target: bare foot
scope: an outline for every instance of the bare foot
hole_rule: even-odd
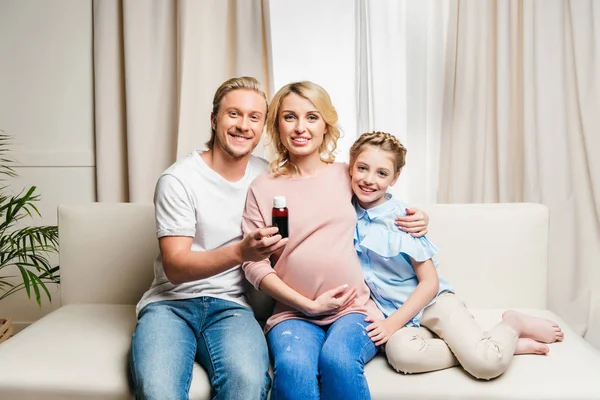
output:
[[[530,338],[519,338],[514,354],[516,355],[521,354],[538,354],[543,355],[547,354],[550,350],[547,345],[534,340]]]
[[[530,338],[519,338],[513,355],[526,354],[533,354],[546,355],[550,350],[549,346],[545,344]],[[484,337],[488,335],[488,332],[484,332]]]
[[[503,315],[503,321],[509,325],[518,332],[520,338],[529,338],[542,343],[552,343],[558,341],[562,341],[564,338],[564,334],[558,324],[550,320],[529,316],[514,310],[508,310]]]

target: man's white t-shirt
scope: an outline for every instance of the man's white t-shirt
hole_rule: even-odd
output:
[[[172,165],[159,178],[154,195],[157,237],[174,236],[184,236],[193,237],[192,251],[210,251],[239,242],[242,238],[241,222],[248,188],[254,178],[268,170],[267,161],[251,155],[244,177],[236,182],[229,182],[208,166],[200,156],[201,151],[196,151]],[[176,285],[172,284],[165,275],[160,254],[154,264],[154,280],[150,288],[142,297],[136,308],[137,313],[146,305],[155,301],[185,299],[206,296],[232,301],[249,306],[244,296],[245,288],[245,278],[240,265],[208,278]]]

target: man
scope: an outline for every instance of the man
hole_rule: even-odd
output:
[[[270,384],[268,351],[264,335],[244,296],[245,283],[241,265],[245,261],[259,261],[285,246],[288,239],[282,239],[276,227],[259,229],[242,238],[241,221],[248,187],[255,177],[268,170],[267,162],[250,154],[258,144],[263,130],[267,112],[267,99],[256,78],[241,77],[227,80],[216,90],[211,117],[212,132],[207,151],[196,151],[169,167],[158,180],[155,193],[156,222],[160,251],[154,266],[155,278],[151,287],[143,296],[137,307],[138,321],[132,340],[130,365],[135,394],[137,399],[187,399],[191,382],[194,359],[198,361],[209,375],[213,399],[266,399]],[[422,235],[426,232],[426,220],[421,213],[404,218],[404,230]]]
[[[248,187],[254,178],[267,170],[267,162],[250,154],[259,142],[267,112],[267,100],[256,79],[242,76],[225,81],[215,93],[211,118],[212,134],[206,152],[195,152],[169,167],[159,179],[155,193],[156,221],[160,252],[154,266],[155,278],[151,288],[145,293],[137,307],[138,321],[132,340],[131,369],[136,397],[144,399],[187,399],[191,381],[193,363],[196,359],[209,374],[214,399],[266,399],[270,384],[268,351],[263,333],[244,297],[243,273],[239,265],[245,261],[260,261],[285,245],[288,239],[282,239],[275,228],[258,229],[242,239],[241,220]]]

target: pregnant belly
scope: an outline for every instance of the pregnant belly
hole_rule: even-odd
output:
[[[344,284],[348,284],[352,287],[358,287],[365,284],[362,277],[362,272],[356,255],[352,249],[352,257],[342,257],[338,254],[335,256],[325,257],[314,254],[310,254],[294,257],[289,257],[276,267],[276,271],[279,277],[289,286],[301,294],[309,298],[314,299],[324,292]]]

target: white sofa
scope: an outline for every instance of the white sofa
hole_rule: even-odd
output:
[[[131,399],[127,364],[131,335],[136,323],[134,305],[152,281],[152,264],[157,252],[152,206],[127,204],[88,204],[59,207],[59,219],[62,307],[36,322],[0,346],[0,399],[20,400],[31,399]],[[431,218],[429,238],[440,248],[441,273],[453,283],[458,293],[485,328],[493,326],[506,308],[515,308],[560,322],[565,333],[565,342],[550,345],[551,350],[548,356],[516,356],[508,372],[489,382],[473,380],[460,367],[419,375],[401,375],[392,370],[381,354],[367,365],[366,373],[374,399],[600,399],[600,353],[580,337],[559,318],[546,309],[546,282],[548,211],[544,206],[532,204],[490,204],[486,205],[437,205],[425,207]],[[210,399],[210,391],[206,373],[196,364],[190,395],[190,399]]]

